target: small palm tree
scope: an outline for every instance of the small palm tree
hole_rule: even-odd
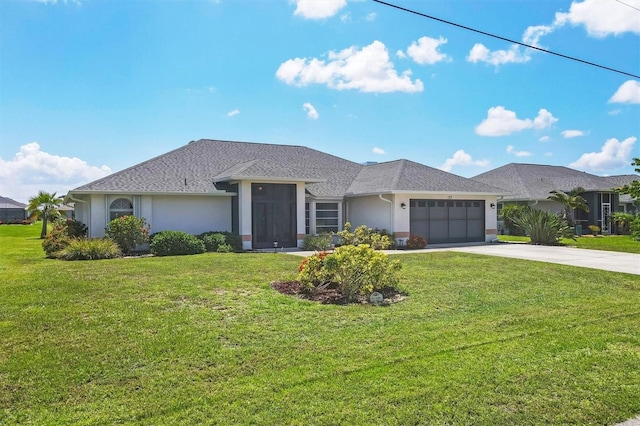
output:
[[[548,200],[556,201],[563,205],[565,210],[564,213],[566,219],[573,221],[575,218],[574,212],[578,209],[582,210],[588,213],[589,209],[586,199],[581,196],[585,191],[583,187],[577,187],[566,193],[559,190],[555,190],[551,191]]]
[[[29,203],[27,209],[30,214],[38,219],[42,219],[43,223],[41,234],[41,239],[46,237],[48,221],[56,219],[59,215],[58,209],[63,202],[64,198],[56,196],[56,192],[50,193],[43,191],[39,191],[38,195],[29,199]]]

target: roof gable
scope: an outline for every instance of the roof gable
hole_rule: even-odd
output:
[[[355,195],[382,192],[402,191],[415,192],[454,192],[496,194],[500,194],[504,192],[497,188],[412,161],[405,159],[365,166],[349,188],[348,193]]]

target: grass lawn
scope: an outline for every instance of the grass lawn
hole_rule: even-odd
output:
[[[269,288],[270,281],[293,278],[301,258],[280,254],[205,254],[193,256],[68,262],[45,259],[38,240],[39,226],[0,226],[0,424],[104,424],[127,423],[156,424],[463,424],[486,425],[541,424],[611,424],[640,415],[640,280],[637,276],[512,259],[448,252],[401,255],[403,287],[411,294],[406,301],[389,307],[320,305],[279,294]]]
[[[583,235],[575,240],[567,239],[562,239],[562,244],[567,246],[588,249],[611,251],[615,251],[640,254],[640,241],[634,241],[629,235],[615,235],[599,236],[595,237],[590,235]],[[498,239],[502,241],[530,242],[529,237],[512,236],[504,235],[499,235]]]

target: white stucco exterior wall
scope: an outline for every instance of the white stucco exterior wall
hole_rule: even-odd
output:
[[[349,198],[346,202],[347,204],[347,215],[346,220],[351,223],[353,229],[359,226],[364,225],[372,228],[385,229],[393,233],[393,223],[392,212],[394,196],[387,194],[382,197],[393,202],[391,203],[381,200],[379,196],[366,196]]]
[[[91,203],[89,223],[87,226],[90,226],[89,231],[89,236],[93,238],[96,237],[104,237],[105,233],[105,228],[107,223],[106,218],[106,212],[107,208],[106,203],[106,196],[101,194],[95,194],[90,196]]]
[[[151,232],[153,233],[165,230],[177,230],[193,234],[198,234],[209,231],[231,231],[231,197],[180,196],[152,196],[152,216],[146,218],[151,225]]]

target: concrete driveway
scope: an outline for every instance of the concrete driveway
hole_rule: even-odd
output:
[[[453,251],[520,259],[560,264],[640,275],[640,254],[634,254],[608,251],[590,250],[559,246],[542,246],[513,243],[500,243],[486,244],[482,243],[459,246],[448,245],[434,246],[421,250],[384,250],[388,254],[403,254],[426,253],[440,251]],[[288,253],[307,257],[314,252],[292,251]]]
[[[497,243],[475,246],[448,248],[447,250],[470,253],[538,261],[618,272],[640,275],[640,254],[634,254],[608,251],[592,250],[558,246],[543,246],[524,244]]]

